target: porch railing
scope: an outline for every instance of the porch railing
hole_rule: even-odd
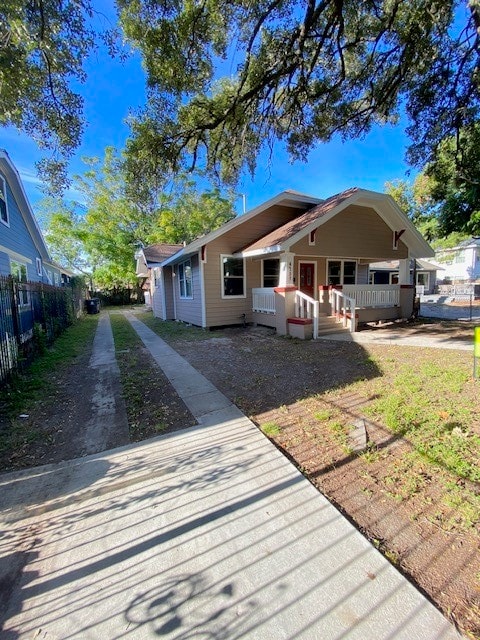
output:
[[[330,303],[332,307],[333,316],[334,315],[343,322],[343,326],[349,328],[350,332],[355,332],[356,319],[355,316],[355,300],[353,297],[349,297],[345,292],[337,289],[330,289]]]
[[[394,307],[400,305],[400,285],[343,285],[342,292],[347,296],[354,299],[356,307],[364,308],[387,307]]]
[[[298,290],[295,293],[295,317],[300,318],[311,319],[313,326],[313,339],[317,339],[318,337],[319,302],[309,296]]]
[[[274,288],[252,288],[252,308],[254,312],[258,312],[271,314],[275,314],[275,295]]]

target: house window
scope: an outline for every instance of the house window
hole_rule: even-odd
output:
[[[327,270],[328,270],[327,279],[329,285],[333,285],[356,284],[356,261],[336,260],[329,260]]]
[[[36,272],[38,276],[42,276],[42,262],[40,258],[36,258]]]
[[[3,177],[0,175],[0,221],[5,225],[9,226],[9,219],[7,201],[6,183]]]
[[[280,263],[280,259],[264,259],[263,262],[263,287],[272,288],[277,287],[279,283]]]
[[[186,299],[190,299],[193,297],[192,292],[192,277],[191,260],[186,261],[178,265],[179,286],[180,292],[180,298]]]
[[[430,275],[429,273],[421,272],[417,272],[416,277],[417,282],[416,283],[417,285],[426,287],[425,288],[425,290],[429,290],[430,286]]]
[[[19,283],[27,283],[27,265],[11,259],[10,264],[10,268],[12,277]],[[17,291],[18,295],[18,303],[20,307],[28,306],[29,302],[29,294],[25,286],[20,284]]]
[[[221,256],[222,270],[222,297],[245,297],[245,288],[244,284],[245,278],[244,265],[244,261],[242,258],[238,258],[231,256]]]
[[[457,263],[464,263],[465,261],[465,252],[464,250],[460,250],[460,251],[455,252],[454,262]]]

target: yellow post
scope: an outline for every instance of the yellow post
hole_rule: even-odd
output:
[[[480,361],[480,326],[474,327],[474,378],[480,377],[479,365]]]

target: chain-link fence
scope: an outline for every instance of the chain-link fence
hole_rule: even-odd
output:
[[[15,371],[21,370],[26,365],[30,363],[34,355],[53,342],[58,335],[82,313],[84,296],[83,288],[72,285],[57,287],[35,282],[19,282],[10,276],[0,276],[0,381],[4,381]]]

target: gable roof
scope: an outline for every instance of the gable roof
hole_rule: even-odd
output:
[[[270,251],[283,249],[283,244],[291,244],[290,240],[299,234],[304,235],[303,231],[313,223],[317,223],[333,209],[338,206],[345,200],[350,197],[359,190],[355,187],[330,197],[298,217],[288,222],[279,228],[269,233],[240,251],[243,255],[254,255],[259,251],[266,249]]]
[[[190,255],[199,251],[201,247],[216,239],[225,233],[246,222],[274,206],[281,205],[293,208],[305,209],[305,207],[310,208],[323,201],[318,198],[292,190],[285,190],[244,214],[237,216],[217,229],[195,240],[181,249],[178,253],[165,261],[164,265],[169,264],[184,256]]]
[[[43,260],[47,262],[51,262],[51,258],[41,231],[29,202],[22,183],[19,173],[10,158],[6,150],[0,148],[0,170],[5,177],[8,183],[32,240]]]
[[[436,251],[437,254],[447,253],[456,251],[460,249],[480,247],[480,237],[474,237],[468,238],[460,242],[456,245],[452,247],[444,248],[438,248]]]
[[[434,257],[434,251],[393,199],[388,195],[353,187],[329,198],[277,229],[267,234],[253,243],[239,251],[238,254],[247,257],[288,250],[295,243],[309,233],[332,218],[347,207],[353,204],[373,208],[376,212],[392,230],[405,230],[401,240],[408,246],[410,257]]]
[[[181,244],[175,244],[157,243],[143,248],[142,251],[147,265],[155,264],[159,264],[179,251],[184,246]]]
[[[399,270],[399,260],[391,260],[389,261],[381,261],[373,263],[370,263],[370,270],[388,271],[395,270]],[[445,270],[437,265],[421,259],[415,259],[417,269],[432,271]],[[413,260],[412,265],[413,267]]]

